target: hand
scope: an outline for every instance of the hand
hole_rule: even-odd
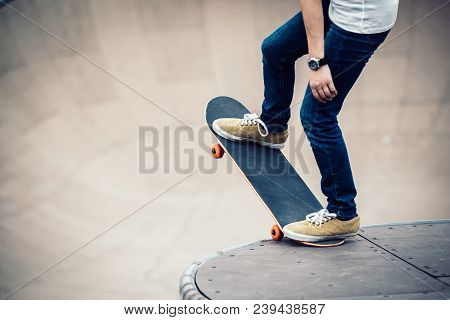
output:
[[[324,65],[317,70],[316,71],[310,70],[309,75],[309,81],[310,87],[315,99],[321,103],[325,103],[332,100],[337,94],[337,91],[334,85],[330,70],[328,65]]]

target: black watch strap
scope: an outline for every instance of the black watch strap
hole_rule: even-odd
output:
[[[325,57],[319,60],[319,67],[321,67],[328,64],[328,61],[326,57]]]

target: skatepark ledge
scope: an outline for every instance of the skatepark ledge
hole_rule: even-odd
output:
[[[449,299],[450,293],[450,220],[431,220],[364,226],[358,236],[341,246],[333,248],[314,248],[302,246],[288,239],[282,241],[264,240],[240,245],[219,251],[196,261],[187,268],[181,277],[179,289],[180,297],[186,300],[219,299],[287,299],[291,300],[314,299]]]

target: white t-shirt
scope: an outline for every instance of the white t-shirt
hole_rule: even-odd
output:
[[[361,34],[370,34],[383,32],[391,29],[396,21],[399,0],[331,0],[329,10],[329,16],[331,21],[339,27],[348,31]]]

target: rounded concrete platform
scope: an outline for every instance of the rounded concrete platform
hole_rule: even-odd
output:
[[[433,221],[363,227],[360,235],[338,247],[330,248],[317,248],[302,246],[288,239],[278,242],[270,240],[265,240],[224,250],[196,262],[188,268],[181,278],[180,291],[182,299],[349,299],[448,299],[450,292],[450,220]]]

